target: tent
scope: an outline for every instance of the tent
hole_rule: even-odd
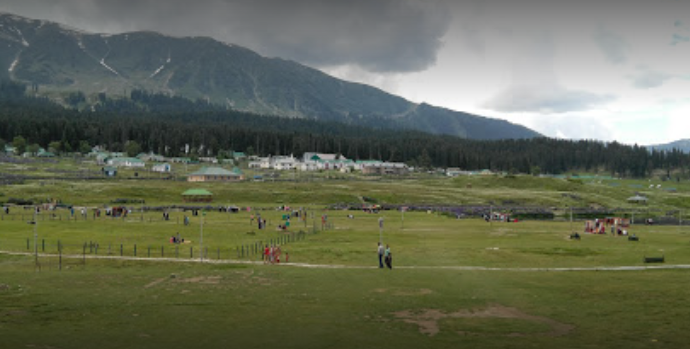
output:
[[[185,191],[182,195],[184,202],[212,202],[213,194],[207,190],[203,189],[192,189]]]
[[[598,219],[595,221],[586,221],[585,223],[585,227],[584,231],[587,233],[598,234],[605,234],[606,232],[606,227],[603,221]]]
[[[647,203],[648,199],[646,197],[639,195],[635,195],[635,196],[628,198],[627,201],[633,203]]]

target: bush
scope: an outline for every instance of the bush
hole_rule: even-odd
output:
[[[518,221],[525,220],[553,220],[554,218],[554,214],[550,212],[541,212],[539,213],[520,213],[511,215],[511,219],[518,219]]]
[[[23,206],[28,205],[33,205],[35,201],[18,198],[10,198],[7,202],[7,203],[12,204]]]

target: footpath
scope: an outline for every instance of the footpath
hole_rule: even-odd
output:
[[[446,270],[471,271],[503,271],[526,272],[566,272],[589,271],[631,271],[654,270],[690,269],[690,265],[654,265],[652,266],[613,266],[560,268],[540,267],[539,268],[527,267],[502,268],[498,267],[466,266],[395,266],[395,269]],[[196,263],[217,264],[258,265],[265,265],[260,261],[220,260],[215,259],[185,258],[157,258],[137,257],[92,255],[62,254],[61,258],[70,259],[86,259],[157,262]],[[272,266],[305,268],[318,269],[357,269],[361,270],[370,269],[378,269],[378,265],[370,266],[356,266],[329,264],[287,263],[280,263]],[[34,256],[34,253],[26,252],[22,252],[0,251],[0,254],[15,256]],[[51,254],[39,253],[38,258],[58,258],[58,254]]]

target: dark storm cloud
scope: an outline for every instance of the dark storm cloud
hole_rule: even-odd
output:
[[[156,1],[152,0],[5,0],[0,9],[61,22],[96,32],[118,32],[138,30],[153,30],[177,36],[210,36],[222,41],[238,44],[255,50],[264,55],[282,57],[317,66],[332,66],[346,64],[355,64],[372,71],[385,72],[406,72],[423,70],[434,64],[444,36],[452,19],[445,3],[416,0],[338,0],[334,1],[312,0],[209,0],[205,1],[177,0]]]
[[[634,87],[641,89],[649,89],[658,87],[662,86],[665,82],[673,77],[673,75],[668,74],[651,69],[643,66],[639,67],[634,75],[630,77]]]

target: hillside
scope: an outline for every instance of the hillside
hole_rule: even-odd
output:
[[[0,44],[8,49],[0,51],[0,70],[0,77],[28,83],[34,92],[54,98],[63,98],[73,91],[82,91],[90,96],[101,93],[111,96],[126,96],[134,89],[165,93],[192,99],[202,99],[237,110],[270,115],[338,121],[355,124],[368,123],[361,120],[376,119],[380,127],[391,128],[403,127],[438,134],[445,134],[474,139],[532,138],[541,136],[530,129],[501,120],[491,119],[423,104],[419,105],[370,86],[343,81],[303,65],[278,58],[267,58],[245,48],[202,37],[172,37],[153,32],[135,32],[112,35],[88,33],[56,23],[29,19],[9,14],[0,14]]]
[[[686,153],[690,153],[690,139],[683,139],[685,140],[680,140],[665,144],[654,145],[648,146],[649,149],[669,151],[676,149],[680,151]]]

